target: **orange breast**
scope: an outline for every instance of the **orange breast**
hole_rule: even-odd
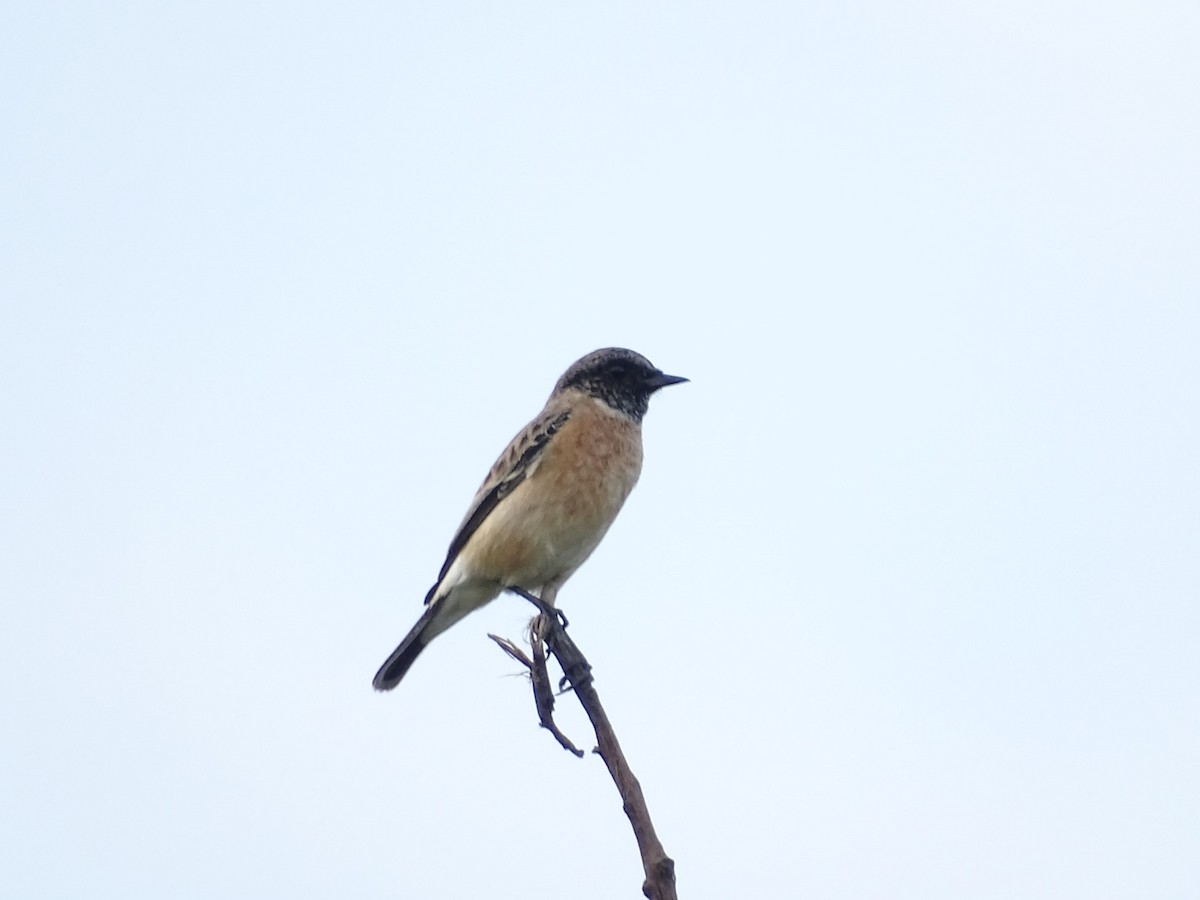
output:
[[[552,439],[524,482],[495,509],[469,543],[472,576],[530,588],[538,587],[577,568],[597,546],[639,478],[642,462],[640,426],[589,399],[578,403],[570,419]]]

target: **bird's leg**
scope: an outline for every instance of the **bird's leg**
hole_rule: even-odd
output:
[[[552,626],[555,620],[555,611],[550,603],[519,586],[509,586],[508,590],[522,597],[537,607],[540,612],[539,616],[535,617],[530,624],[530,631],[532,640],[539,643],[547,640]]]
[[[563,630],[567,628],[569,623],[565,613],[555,606],[559,585],[552,582],[544,586],[541,592],[541,597],[542,601],[550,606],[554,610]]]
[[[533,639],[544,641],[563,667],[564,676],[559,683],[560,692],[565,690],[568,684],[572,686],[589,681],[591,677],[591,668],[565,631],[567,620],[553,605],[558,589],[556,585],[547,585],[539,598],[520,586],[509,586],[509,590],[537,606],[544,618],[542,627],[534,626]],[[561,624],[558,628],[553,627],[556,616]]]
[[[546,586],[543,590],[543,597],[538,597],[520,586],[508,586],[508,590],[522,597],[537,607],[542,614],[552,618],[557,618],[564,630],[570,624],[564,613],[553,606],[557,593],[557,587]]]
[[[591,680],[591,667],[566,632],[567,619],[561,612],[555,609],[561,622],[561,628],[549,630],[547,644],[563,668],[564,676],[559,683],[560,692],[565,691],[568,685],[573,687]],[[552,582],[545,586],[541,592],[541,600],[553,607],[560,585]]]
[[[510,586],[506,589],[520,596],[537,607],[544,615],[550,616],[554,615],[553,607],[548,603],[524,588],[517,586]]]

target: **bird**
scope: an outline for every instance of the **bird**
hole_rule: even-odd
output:
[[[394,689],[430,641],[507,590],[535,595],[545,607],[553,607],[558,591],[599,545],[640,476],[643,459],[641,427],[651,396],[664,387],[689,381],[685,378],[666,374],[641,355],[625,348],[605,348],[589,353],[570,365],[557,381],[543,409],[511,441],[488,472],[452,540],[437,579],[425,597],[426,610],[374,677],[373,686],[378,692]]]

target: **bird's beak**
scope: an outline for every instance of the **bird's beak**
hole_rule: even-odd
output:
[[[652,390],[657,390],[671,385],[688,382],[689,379],[679,376],[668,375],[661,372],[657,372],[647,378],[645,382],[646,386]]]

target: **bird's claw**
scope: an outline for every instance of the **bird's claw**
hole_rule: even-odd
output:
[[[573,666],[567,670],[559,680],[558,685],[559,693],[564,693],[569,689],[573,689],[578,684],[586,684],[591,678],[591,665],[583,664]]]

